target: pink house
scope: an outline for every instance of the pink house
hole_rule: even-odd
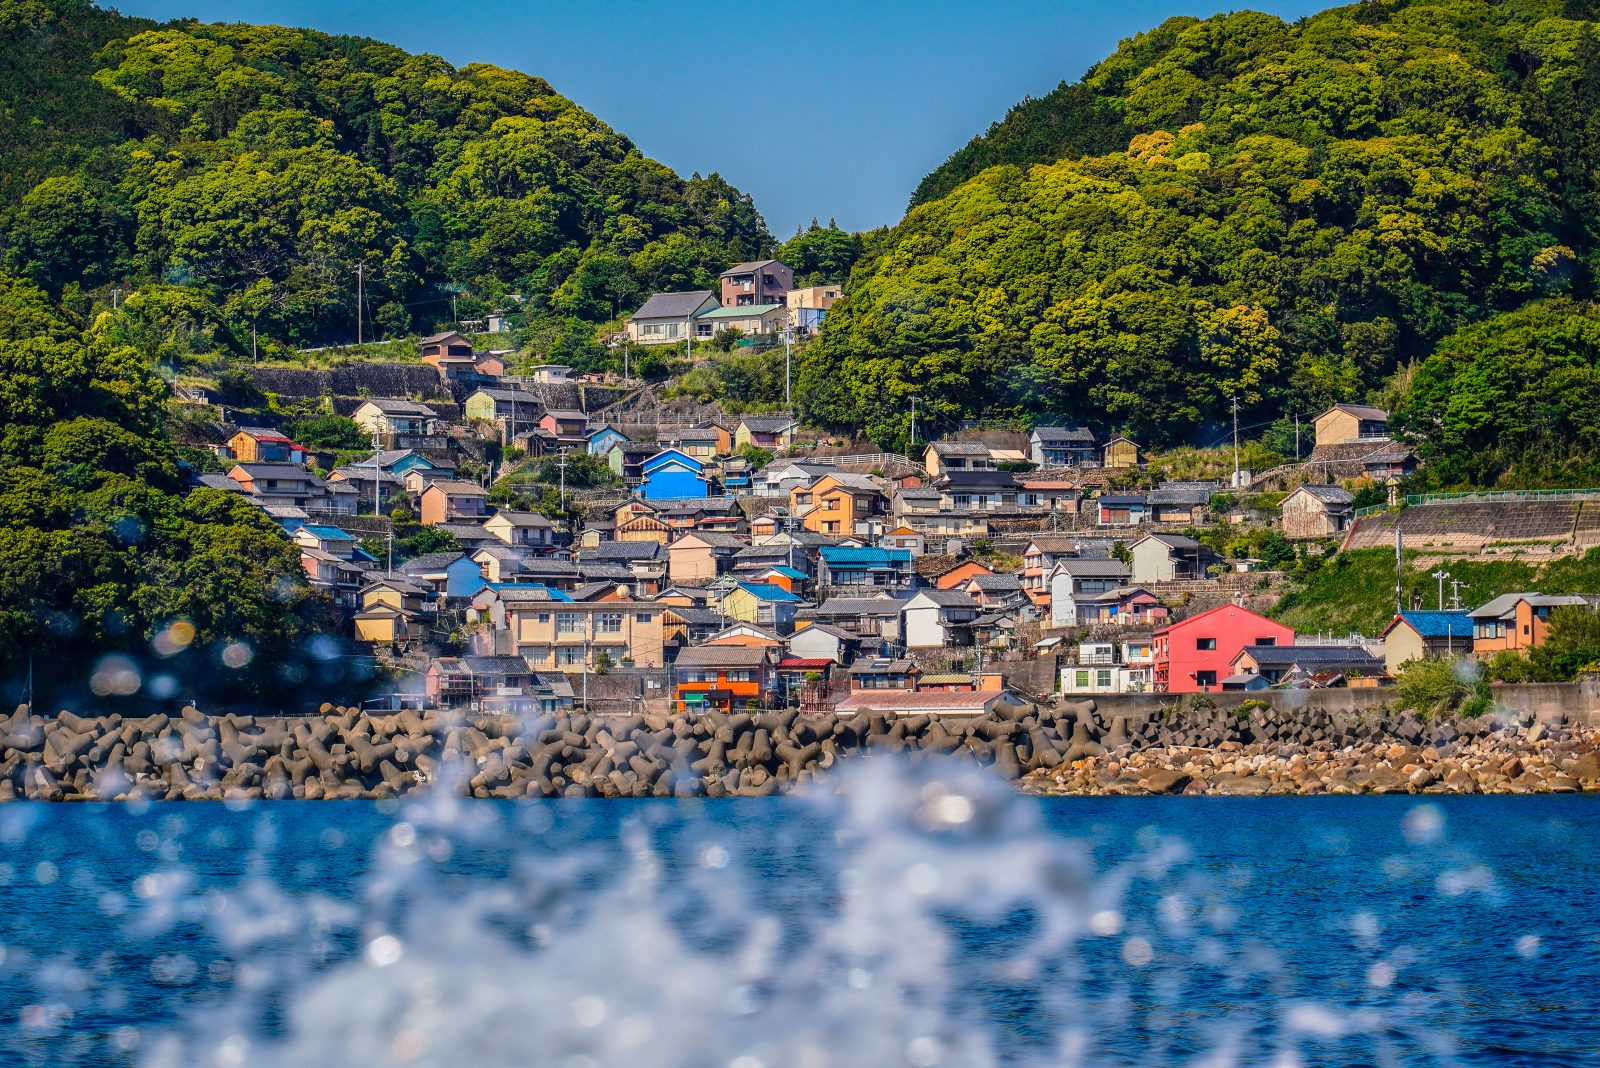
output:
[[[1155,631],[1153,636],[1154,688],[1156,692],[1177,693],[1220,692],[1222,680],[1229,675],[1231,663],[1245,647],[1253,645],[1294,645],[1295,631],[1241,607],[1230,604],[1212,609]]]

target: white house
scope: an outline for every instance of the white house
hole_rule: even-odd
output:
[[[904,640],[907,649],[967,646],[973,644],[972,623],[981,614],[978,604],[967,594],[954,590],[926,589],[920,591],[907,602],[901,611]]]
[[[1056,627],[1076,626],[1079,622],[1077,599],[1079,595],[1093,595],[1107,593],[1122,586],[1129,578],[1129,567],[1114,559],[1064,558],[1054,564],[1049,575],[1052,623]]]

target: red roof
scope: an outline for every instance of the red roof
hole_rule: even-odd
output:
[[[799,658],[787,657],[780,660],[777,665],[778,670],[820,670],[834,666],[834,661],[826,658]]]

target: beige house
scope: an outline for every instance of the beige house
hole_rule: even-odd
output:
[[[731,535],[709,532],[694,532],[679,538],[667,547],[668,575],[671,582],[695,585],[709,583],[732,567],[733,556],[742,549],[748,547],[745,542]]]
[[[1371,406],[1351,404],[1336,404],[1315,419],[1315,442],[1317,446],[1336,445],[1365,440],[1381,441],[1389,438],[1388,423],[1388,414],[1385,410]]]
[[[760,305],[716,308],[702,313],[695,318],[697,337],[709,337],[729,329],[737,329],[748,338],[777,334],[788,326],[790,315],[788,308],[782,304],[764,304]]]
[[[693,332],[698,330],[696,316],[721,306],[717,295],[708,289],[673,293],[659,293],[652,296],[631,317],[626,328],[627,338],[635,344],[646,345],[684,344]],[[696,338],[710,338],[711,331],[709,324],[703,333],[693,333]]]
[[[1350,524],[1353,514],[1353,496],[1341,487],[1325,485],[1305,485],[1298,488],[1281,502],[1280,511],[1284,537],[1291,539],[1308,539],[1332,537],[1343,534]]]
[[[842,293],[842,286],[837,284],[826,284],[796,288],[786,294],[785,303],[790,310],[804,309],[814,309],[825,310],[830,309]]]
[[[421,525],[433,526],[459,519],[478,520],[487,514],[487,491],[474,483],[457,480],[439,480],[432,483],[424,490],[419,499]]]
[[[554,670],[579,673],[593,670],[602,653],[614,665],[629,663],[638,668],[661,668],[665,663],[664,603],[628,600],[601,600],[573,602],[543,601],[507,603],[505,613],[512,655],[525,657],[534,670]]]

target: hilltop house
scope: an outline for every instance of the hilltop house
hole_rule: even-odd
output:
[[[1151,583],[1203,579],[1207,577],[1207,568],[1216,559],[1210,549],[1194,539],[1181,535],[1165,533],[1152,533],[1134,542],[1129,548],[1131,555],[1131,579],[1138,583]]]
[[[1466,611],[1403,611],[1394,617],[1382,633],[1386,672],[1395,676],[1405,663],[1415,659],[1462,656],[1473,651],[1473,620]]]
[[[1149,492],[1147,496],[1150,521],[1165,524],[1179,523],[1189,525],[1204,522],[1212,495],[1221,489],[1219,483],[1204,481],[1174,481],[1165,483]]]
[[[628,339],[638,345],[682,344],[690,337],[690,331],[697,328],[696,317],[703,312],[715,309],[720,306],[716,294],[708,290],[653,294],[630,318],[626,331]],[[701,336],[710,338],[709,325]]]
[[[425,337],[419,342],[422,361],[436,369],[442,378],[453,379],[474,376],[497,378],[505,373],[504,359],[497,353],[477,352],[468,338],[458,332],[448,331]]]
[[[789,318],[787,309],[781,304],[760,304],[762,305],[714,308],[696,315],[695,321],[697,336],[713,336],[726,330],[735,329],[747,337],[753,338],[778,334],[786,328]]]
[[[1093,433],[1086,427],[1059,427],[1047,426],[1034,429],[1029,437],[1030,453],[1033,464],[1041,467],[1078,466],[1093,466],[1101,459]]]
[[[1138,466],[1140,450],[1136,443],[1125,437],[1118,436],[1109,441],[1103,448],[1102,453],[1101,466],[1110,469],[1126,469]]]
[[[747,415],[741,418],[736,429],[734,445],[738,450],[750,446],[766,450],[786,451],[792,447],[796,424],[793,416],[783,415],[771,416]]]
[[[721,302],[725,308],[745,308],[767,305],[784,307],[787,295],[794,287],[792,269],[778,260],[769,259],[740,263],[730,268],[720,276]]]
[[[425,526],[434,526],[447,523],[460,519],[475,520],[487,515],[487,491],[475,483],[456,480],[439,480],[428,484],[419,498],[419,522]]]
[[[1279,507],[1284,537],[1293,540],[1333,537],[1344,533],[1350,525],[1353,515],[1353,496],[1345,489],[1332,485],[1302,485],[1284,498]]]
[[[1382,409],[1365,405],[1342,403],[1334,405],[1314,419],[1316,446],[1344,444],[1359,441],[1381,441],[1389,438],[1388,413]]]
[[[941,441],[928,444],[923,452],[923,466],[931,478],[937,479],[951,472],[995,469],[995,461],[988,446],[980,441]]]
[[[306,459],[305,450],[280,431],[259,427],[241,427],[228,441],[228,448],[234,459],[241,462],[304,463]]]
[[[425,446],[433,435],[437,414],[429,407],[409,400],[393,398],[374,398],[363,401],[351,415],[352,420],[368,431],[378,435],[380,448],[401,449]]]

